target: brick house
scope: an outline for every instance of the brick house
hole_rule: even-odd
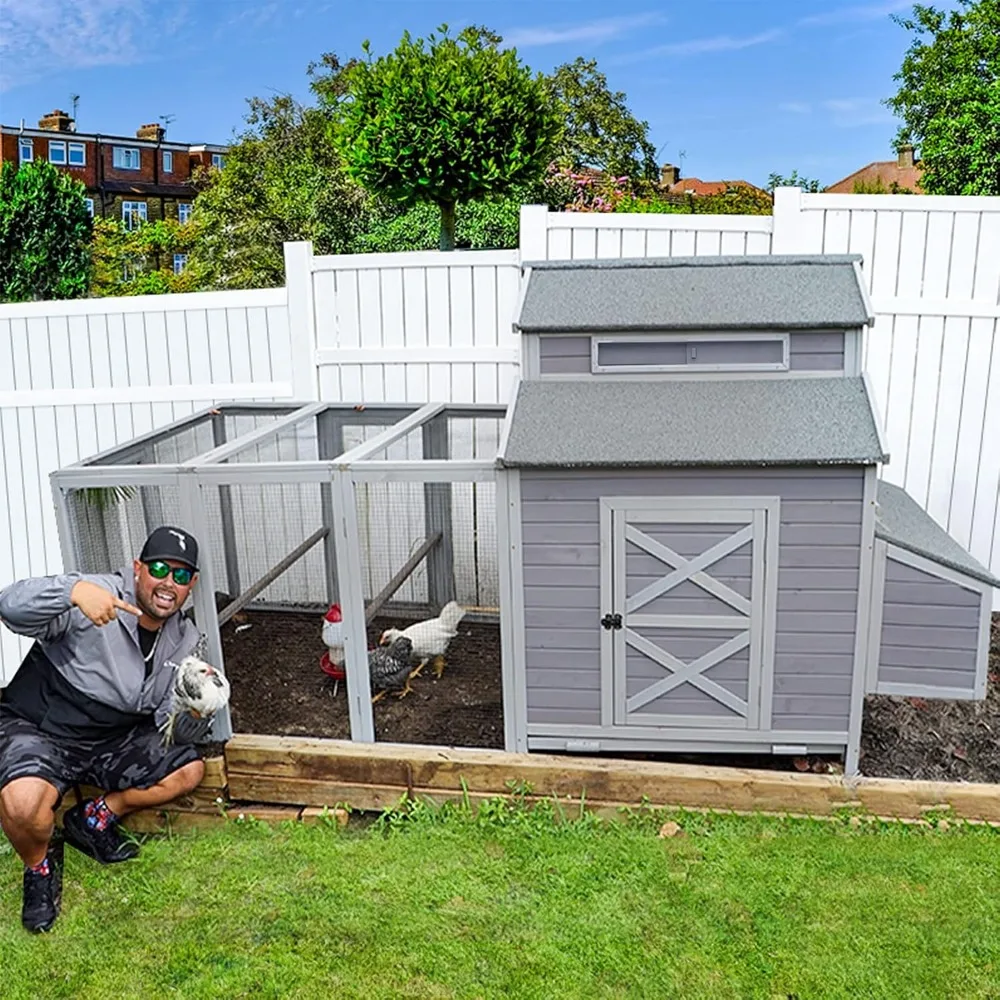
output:
[[[91,215],[121,219],[130,227],[145,221],[173,218],[185,221],[191,210],[195,194],[191,179],[196,166],[223,167],[227,146],[206,144],[196,145],[166,141],[164,128],[157,124],[141,125],[134,138],[77,132],[73,118],[58,109],[38,120],[38,129],[0,125],[0,161],[19,164],[36,160],[46,160],[71,174],[86,186]]]
[[[824,189],[827,193],[854,193],[858,187],[869,190],[883,190],[887,193],[898,191],[908,191],[915,194],[921,194],[920,181],[923,172],[919,162],[915,160],[913,145],[901,145],[896,160],[874,161]]]
[[[704,181],[697,178],[681,178],[679,169],[676,165],[664,164],[661,168],[660,190],[668,195],[688,195],[701,196],[723,194],[732,189],[739,187],[748,188],[766,194],[767,192],[742,179],[731,180]]]

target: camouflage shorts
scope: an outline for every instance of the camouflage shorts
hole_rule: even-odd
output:
[[[159,734],[152,722],[134,727],[125,734],[101,741],[79,740],[56,737],[42,731],[34,723],[0,710],[0,788],[13,780],[24,777],[42,778],[57,788],[61,796],[75,784],[89,784],[106,791],[119,791],[131,788],[147,788],[157,784],[173,772],[201,756],[194,745],[162,746]]]

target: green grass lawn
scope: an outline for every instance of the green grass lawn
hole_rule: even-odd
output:
[[[0,997],[14,998],[306,997],[329,998],[791,998],[1000,998],[1000,833],[984,827],[937,831],[888,825],[862,829],[822,822],[679,815],[684,834],[665,840],[656,835],[663,816],[610,825],[589,821],[558,823],[520,808],[498,806],[475,817],[431,813],[358,832],[325,826],[237,824],[197,835],[149,839],[138,860],[104,869],[68,847],[63,912],[52,934],[34,938],[19,928],[21,867],[4,842],[0,865]]]

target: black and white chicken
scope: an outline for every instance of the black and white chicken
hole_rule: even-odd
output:
[[[190,655],[183,658],[175,667],[171,688],[171,708],[160,729],[164,746],[173,743],[178,717],[185,712],[195,718],[210,719],[229,702],[230,686],[226,676],[196,655]]]
[[[411,660],[413,645],[409,638],[401,636],[387,646],[379,646],[368,651],[368,660],[371,688],[374,693],[372,703],[378,702],[391,689],[400,699],[412,691],[409,681],[414,669]]]

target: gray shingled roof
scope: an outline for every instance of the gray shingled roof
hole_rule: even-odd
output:
[[[771,255],[618,259],[525,263],[531,269],[520,311],[513,328],[525,332],[547,332],[742,329],[846,329],[874,323],[853,266],[860,255]]]
[[[903,489],[880,479],[877,486],[876,535],[893,544],[996,587],[1000,587],[1000,582],[953,538]]]
[[[833,464],[868,464],[888,460],[881,447],[867,391],[862,377],[667,381],[585,380],[520,382],[513,407],[509,437],[499,464],[514,467],[540,467]]]

